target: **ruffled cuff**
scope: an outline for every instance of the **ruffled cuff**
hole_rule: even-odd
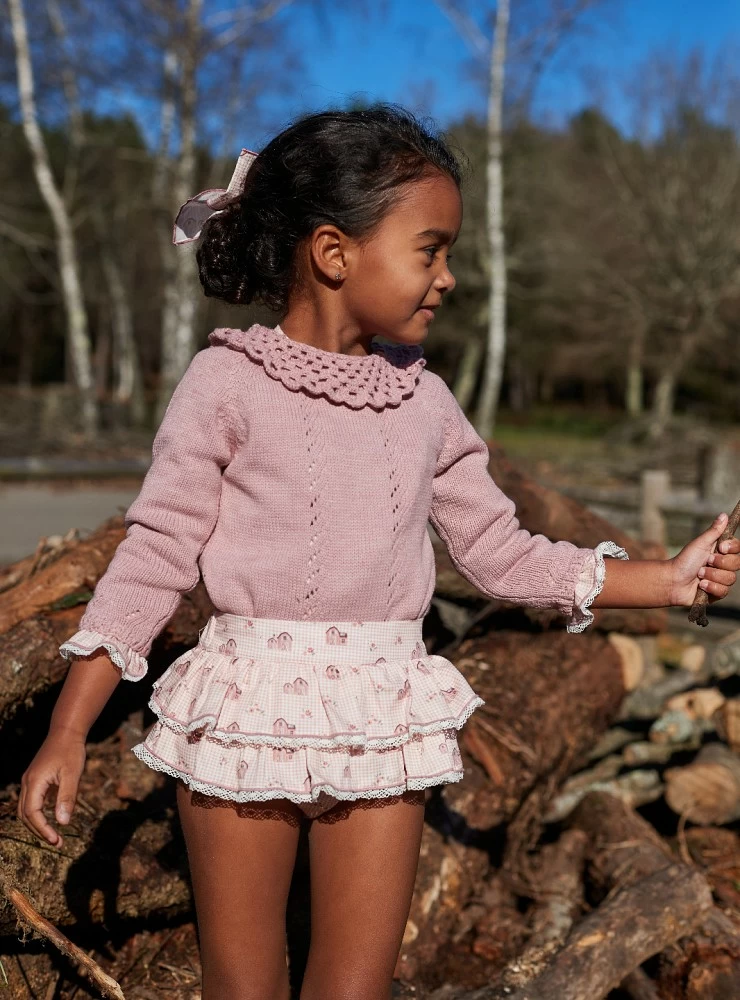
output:
[[[132,681],[139,681],[147,674],[148,664],[146,659],[122,641],[112,637],[106,636],[94,631],[80,630],[58,648],[60,653],[64,658],[70,660],[77,656],[90,656],[100,648],[104,648],[108,653],[112,661],[121,671],[122,679]]]
[[[627,552],[615,543],[611,541],[605,541],[598,544],[591,554],[587,557],[581,570],[575,589],[573,612],[567,623],[567,631],[573,633],[582,632],[594,622],[594,615],[589,609],[594,600],[603,588],[605,573],[604,556],[609,556],[625,560],[629,559]]]

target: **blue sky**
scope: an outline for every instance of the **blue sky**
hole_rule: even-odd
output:
[[[299,97],[272,102],[266,94],[265,106],[278,119],[356,94],[396,101],[429,111],[443,126],[468,111],[485,115],[485,94],[467,78],[465,69],[471,58],[469,48],[434,0],[388,0],[385,16],[363,19],[351,3],[336,7],[329,24],[319,23],[308,7],[296,3],[284,11],[291,37],[298,42],[306,68],[306,79]],[[619,94],[619,79],[657,47],[682,52],[701,44],[710,55],[723,46],[740,44],[740,0],[706,0],[692,3],[679,0],[607,0],[592,14],[588,31],[562,50],[541,78],[535,101],[536,113],[557,122],[589,101],[589,80],[607,88],[605,98],[615,119],[620,120],[624,109]],[[516,17],[517,0],[512,1],[512,17]],[[478,9],[488,6],[476,0]]]

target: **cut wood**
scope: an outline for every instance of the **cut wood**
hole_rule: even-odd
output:
[[[49,564],[28,576],[15,586],[0,593],[0,634],[4,633],[17,624],[43,611],[52,610],[57,602],[74,600],[74,595],[80,595],[75,603],[87,600],[110,562],[118,545],[125,536],[122,517],[115,517],[106,522],[87,538],[61,550],[61,555]]]
[[[730,823],[740,818],[740,756],[723,744],[718,742],[704,745],[692,763],[680,768],[672,768],[665,771],[666,789],[666,800],[671,809],[695,823],[706,825]]]
[[[683,865],[671,865],[655,873],[620,889],[577,925],[565,946],[554,958],[544,973],[520,990],[500,995],[513,1000],[601,1000],[623,980],[626,970],[632,970],[676,940],[693,932],[712,907],[711,893],[703,875]]]
[[[673,710],[666,712],[652,724],[649,733],[650,741],[660,744],[683,744],[701,739],[704,734],[713,730],[714,726],[709,720],[692,716],[681,710]]]
[[[628,692],[635,690],[640,684],[644,675],[644,661],[643,652],[639,644],[630,636],[616,632],[609,632],[608,639],[616,649],[621,661],[623,676],[624,689]]]
[[[567,787],[550,804],[544,816],[546,822],[558,822],[564,819],[588,793],[595,791],[606,792],[620,799],[627,805],[637,807],[655,801],[663,794],[664,784],[657,770],[646,768],[632,771],[609,780],[595,780],[588,784],[571,790]]]
[[[633,719],[653,719],[662,714],[666,701],[676,694],[694,686],[696,682],[696,675],[687,670],[679,669],[670,671],[664,678],[652,685],[640,687],[628,694],[621,705],[618,718],[622,721]]]
[[[717,709],[725,703],[726,698],[717,687],[699,687],[673,696],[666,701],[666,708],[670,711],[674,710],[681,711],[695,719],[709,720]]]
[[[523,986],[541,973],[553,956],[564,944],[583,907],[585,853],[587,845],[587,837],[582,831],[566,830],[555,844],[544,845],[539,854],[536,876],[539,896],[529,916],[532,930],[525,949],[505,970],[498,985],[513,988]]]
[[[569,828],[581,829],[589,835],[588,879],[597,900],[614,891],[616,886],[629,884],[675,863],[675,856],[668,845],[648,822],[613,796],[597,792],[586,796],[568,819]],[[681,938],[660,955],[659,995],[676,1000],[724,1000],[740,995],[740,990],[726,992],[721,982],[728,966],[735,965],[735,981],[740,987],[740,928],[716,906],[711,906],[693,935]],[[691,980],[702,981],[708,989],[704,994],[695,993],[690,986]]]
[[[596,762],[641,739],[641,732],[619,726],[614,726],[602,734],[586,755],[586,762]]]
[[[477,710],[461,732],[461,744],[483,768],[489,779],[473,791],[446,785],[442,793],[450,809],[461,814],[472,828],[485,829],[507,822],[507,846],[512,851],[538,837],[547,802],[614,719],[624,693],[621,662],[613,645],[602,635],[593,633],[576,636],[561,632],[528,635],[524,642],[520,632],[504,631],[464,641],[451,658],[487,704]]]
[[[469,991],[453,989],[431,995],[433,1000],[514,1000],[602,1000],[624,980],[625,975],[678,939],[693,932],[712,908],[711,892],[701,873],[681,864],[668,864],[659,870],[622,886],[575,927],[563,948],[555,954],[543,972],[518,990],[495,982],[491,986]]]
[[[647,741],[636,741],[625,747],[622,754],[625,765],[630,766],[638,766],[648,764],[666,764],[677,754],[685,752],[698,750],[701,744],[697,741],[691,741],[684,744],[658,743]]]
[[[718,708],[712,716],[712,720],[721,739],[735,752],[740,752],[740,698],[735,698],[726,701],[722,706]]]

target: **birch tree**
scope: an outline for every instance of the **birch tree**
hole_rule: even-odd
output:
[[[486,438],[493,433],[500,398],[506,355],[507,252],[506,247],[503,161],[504,149],[504,113],[507,102],[505,84],[507,62],[510,54],[510,0],[499,0],[496,8],[491,42],[472,16],[455,0],[435,0],[466,41],[479,65],[488,67],[487,128],[486,268],[489,275],[487,330],[483,377],[474,423],[479,433]],[[528,64],[517,98],[510,103],[517,104],[520,115],[529,108],[538,76],[580,16],[594,4],[595,0],[551,0],[543,12],[538,7],[530,23],[521,18],[522,29],[518,33],[515,56]],[[521,5],[514,8],[515,17]]]
[[[53,222],[67,327],[67,340],[75,384],[80,394],[80,407],[85,433],[91,437],[96,434],[99,420],[97,402],[95,397],[87,314],[81,284],[75,233],[66,204],[52,173],[47,149],[38,121],[34,87],[34,77],[23,0],[8,0],[16,64],[19,100],[24,134],[30,150],[35,178]]]

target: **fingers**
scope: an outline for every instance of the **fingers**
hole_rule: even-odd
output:
[[[708,529],[698,536],[698,540],[711,547],[721,536],[727,525],[728,520],[728,516],[724,511],[717,516],[712,524]]]
[[[79,781],[79,776],[75,775],[70,772],[62,771],[56,800],[55,813],[58,822],[65,824],[69,823],[76,799]]]
[[[55,783],[54,778],[49,776],[36,776],[24,774],[21,784],[21,793],[18,806],[18,817],[30,831],[55,846],[62,846],[62,837],[48,822],[43,811],[44,801],[48,788]]]

